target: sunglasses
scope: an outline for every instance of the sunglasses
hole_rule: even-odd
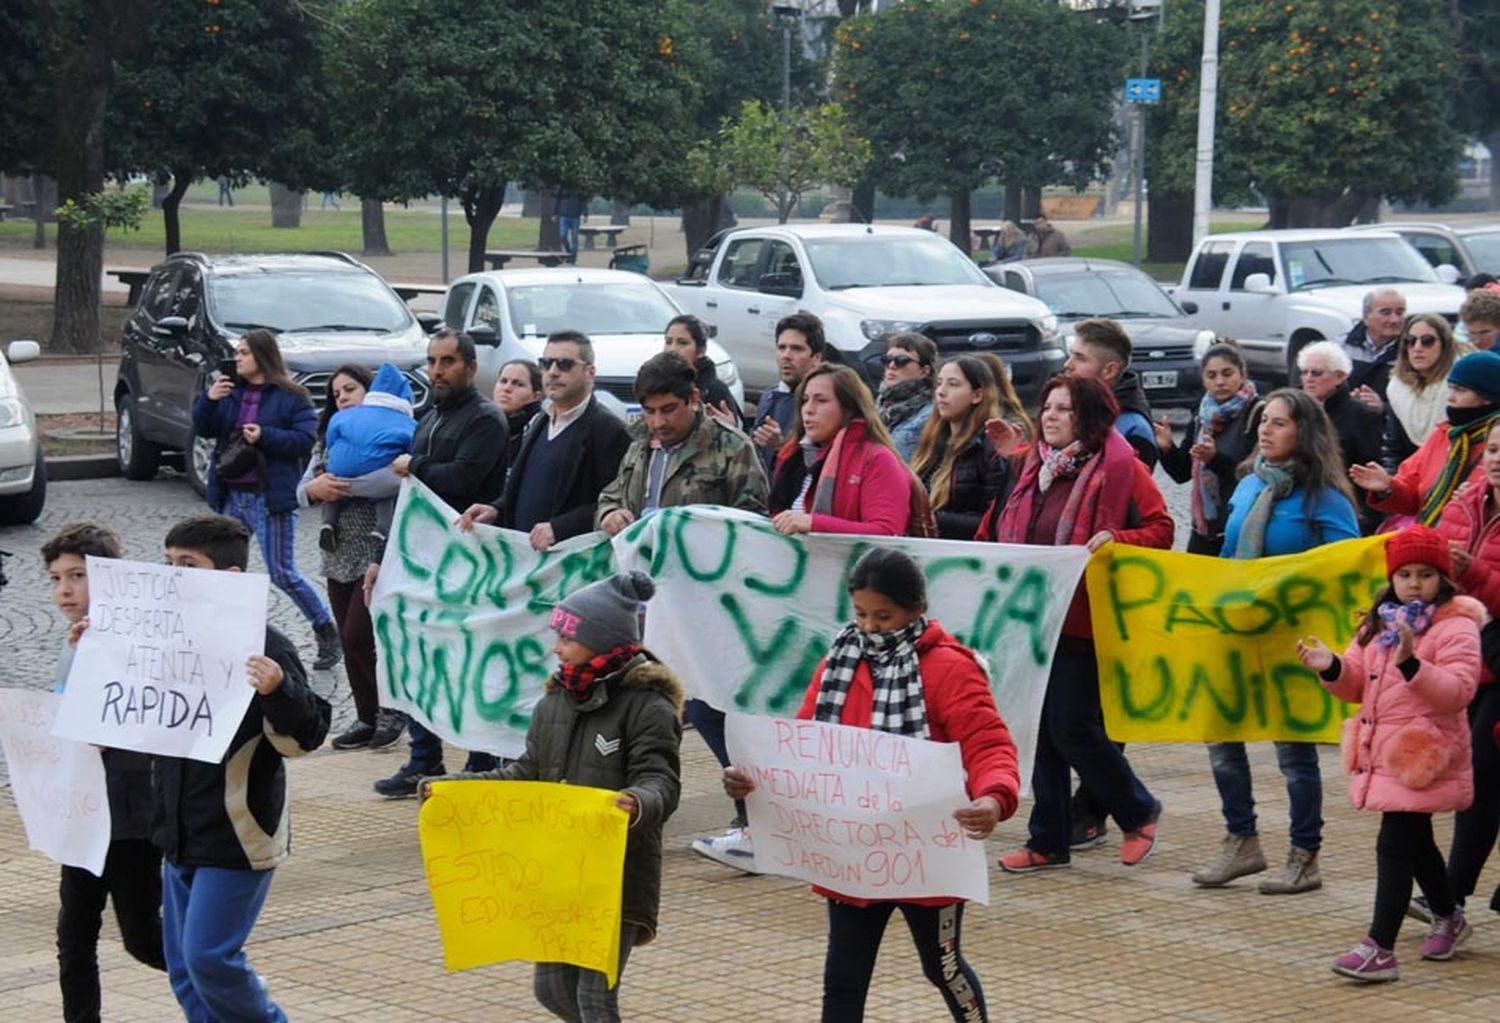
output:
[[[881,357],[880,361],[883,366],[890,367],[903,368],[919,360],[909,355],[886,355]]]
[[[1301,376],[1306,377],[1320,378],[1327,374],[1329,370],[1318,368],[1319,369],[1304,368],[1299,371]]]
[[[1433,347],[1440,344],[1440,338],[1436,335],[1407,335],[1401,339],[1405,345],[1426,348]]]
[[[577,365],[587,365],[587,361],[571,358],[558,358],[540,357],[537,361],[543,371],[549,370],[555,365],[560,372],[566,373],[571,372]]]

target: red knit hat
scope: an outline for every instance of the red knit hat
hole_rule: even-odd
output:
[[[1449,578],[1453,575],[1452,560],[1447,541],[1434,529],[1423,525],[1411,525],[1391,535],[1386,545],[1387,576],[1391,576],[1401,567],[1408,564],[1419,563],[1430,565]]]

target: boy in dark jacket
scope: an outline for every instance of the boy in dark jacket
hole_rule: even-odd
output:
[[[101,995],[96,948],[106,899],[112,900],[124,947],[135,959],[158,970],[164,970],[161,918],[161,855],[150,842],[151,798],[149,756],[128,750],[103,749],[110,817],[111,839],[102,876],[66,864],[61,868],[60,901],[57,929],[59,975],[65,1023],[98,1023],[101,1017]],[[53,601],[72,626],[58,663],[55,688],[61,692],[72,662],[74,647],[90,602],[85,557],[121,558],[120,538],[114,531],[84,521],[66,525],[42,546],[41,553],[48,572]]]
[[[554,608],[550,624],[558,636],[554,649],[561,663],[534,712],[522,757],[494,771],[456,776],[463,779],[548,781],[619,790],[616,805],[631,815],[625,856],[619,970],[622,975],[630,949],[654,939],[660,893],[663,825],[677,807],[679,797],[682,688],[675,676],[640,647],[639,606],[655,593],[651,577],[638,571],[596,582],[573,593]],[[563,1020],[618,1021],[618,986],[609,989],[604,973],[562,963],[537,963],[533,990],[543,1006]]]
[[[332,712],[327,702],[308,687],[305,672],[292,644],[277,629],[266,627],[265,654],[248,658],[247,673],[256,693],[220,764],[208,764],[186,758],[156,757],[152,779],[155,799],[153,839],[164,855],[164,950],[172,987],[188,1023],[286,1021],[246,958],[242,950],[268,893],[274,869],[289,855],[289,791],[282,758],[316,750],[326,737]],[[247,567],[250,533],[241,523],[217,514],[187,518],[172,528],[165,540],[167,561],[173,566],[239,572]]]

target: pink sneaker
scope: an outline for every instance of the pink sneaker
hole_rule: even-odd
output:
[[[1348,952],[1336,959],[1332,967],[1333,972],[1360,982],[1394,981],[1399,977],[1396,959],[1393,951],[1381,948],[1371,938],[1365,937]]]
[[[1452,958],[1458,945],[1468,938],[1472,931],[1461,908],[1457,908],[1450,916],[1434,916],[1428,936],[1421,945],[1420,953],[1423,959],[1444,961]]]
[[[998,866],[1006,872],[1018,874],[1030,873],[1048,869],[1065,868],[1071,866],[1067,854],[1044,854],[1024,847],[999,859]]]

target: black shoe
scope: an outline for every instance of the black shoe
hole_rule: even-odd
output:
[[[321,550],[331,553],[336,552],[338,545],[336,527],[332,524],[324,524],[319,528],[318,543]]]
[[[1090,816],[1080,815],[1075,810],[1070,841],[1070,850],[1083,850],[1093,848],[1104,842],[1108,831],[1107,823],[1103,820]]]
[[[375,732],[375,726],[367,722],[357,720],[352,726],[335,737],[331,743],[332,747],[337,750],[348,750],[368,747]]]
[[[313,664],[314,670],[329,670],[342,660],[343,654],[340,636],[336,625],[331,622],[316,629],[317,654]]]
[[[376,793],[388,798],[411,798],[416,795],[419,784],[422,778],[440,776],[446,773],[445,767],[440,763],[431,767],[420,767],[408,763],[396,771],[391,777],[373,782],[373,788]]]
[[[371,750],[384,749],[394,744],[405,732],[407,723],[405,716],[399,712],[382,709],[378,713],[372,736],[367,744]]]

